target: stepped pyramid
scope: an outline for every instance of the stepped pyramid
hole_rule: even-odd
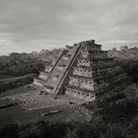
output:
[[[39,78],[35,79],[33,83],[41,86],[42,90],[48,93],[57,95],[58,94],[64,94],[71,95],[75,97],[83,99],[88,101],[92,101],[104,94],[112,91],[119,90],[126,87],[130,81],[125,72],[121,70],[121,68],[119,62],[115,61],[114,58],[110,58],[106,55],[108,51],[104,51],[100,48],[103,45],[95,44],[95,40],[91,40],[89,41],[85,41],[75,44],[71,46],[66,45],[66,49],[62,51],[62,52],[54,65],[47,65],[44,72],[40,72]]]

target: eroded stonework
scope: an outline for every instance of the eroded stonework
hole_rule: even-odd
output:
[[[66,94],[71,95],[78,98],[84,99],[89,101],[93,101],[94,100],[105,93],[113,91],[120,90],[126,87],[129,82],[129,78],[127,78],[126,74],[121,68],[119,62],[115,61],[114,58],[109,58],[107,54],[108,51],[104,51],[101,49],[101,45],[97,44],[95,44],[95,40],[92,40],[88,41],[84,41],[79,43],[72,46],[66,46],[66,48],[60,55],[57,61],[54,65],[47,65],[44,72],[40,72],[39,78],[38,79],[34,79],[34,84],[36,84],[42,86],[43,91],[44,91],[51,94]]]

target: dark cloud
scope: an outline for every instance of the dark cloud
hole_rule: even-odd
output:
[[[96,42],[103,44],[103,49],[111,49],[113,46],[118,48],[122,45],[137,46],[138,42],[137,38],[138,34],[138,1],[136,0],[131,1],[129,0],[81,0],[18,0],[0,0],[0,51],[5,52],[19,51],[20,52],[24,51],[29,52],[35,50],[39,50],[49,48],[49,49],[53,48],[62,47],[66,44],[72,44],[76,42],[82,41],[86,39],[96,39]]]

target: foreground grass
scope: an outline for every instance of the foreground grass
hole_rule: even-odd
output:
[[[130,90],[122,92],[114,93],[113,93],[102,98],[92,103],[87,104],[87,108],[88,108],[93,111],[93,115],[91,121],[89,122],[70,122],[66,123],[56,122],[34,121],[30,123],[22,123],[7,124],[0,127],[0,138],[137,138],[138,136],[138,99],[135,92]],[[85,104],[82,106],[86,106]]]
[[[114,124],[109,124],[101,123],[99,124],[87,122],[88,123],[78,123],[80,122],[72,123],[74,122],[66,123],[51,123],[42,121],[34,122],[36,123],[20,124],[12,124],[6,125],[0,128],[0,137],[3,138],[64,138],[62,137],[67,138],[137,138],[138,135],[137,130],[138,126],[136,123],[138,122],[138,118],[133,124],[134,125],[131,124],[127,127],[121,124],[116,123]]]

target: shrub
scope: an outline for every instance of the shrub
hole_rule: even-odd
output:
[[[20,130],[19,126],[16,124],[10,124],[8,125],[4,125],[4,126],[0,128],[0,138],[17,138],[18,136],[18,134]]]

